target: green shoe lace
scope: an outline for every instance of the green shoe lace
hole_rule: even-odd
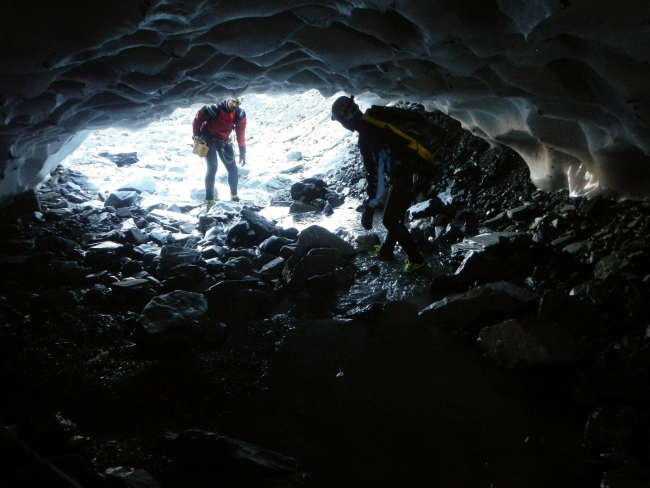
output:
[[[239,202],[240,201],[240,197],[237,195],[231,195],[231,201]]]
[[[405,264],[403,270],[406,273],[414,273],[421,270],[426,267],[426,262],[419,263],[415,263],[411,261],[407,258],[405,262]]]
[[[391,252],[383,252],[380,245],[375,245],[373,250],[369,251],[369,255],[376,257],[381,260],[386,261],[392,261],[394,258],[394,254]]]
[[[206,200],[207,209],[209,210],[210,209],[215,205],[215,200]]]

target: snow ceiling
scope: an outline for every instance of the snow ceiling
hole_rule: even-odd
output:
[[[119,0],[79,2],[74,0],[13,0],[3,4],[0,20],[0,203],[11,195],[38,186],[46,175],[92,130],[113,126],[139,128],[177,108],[209,102],[218,97],[248,93],[289,94],[315,88],[328,96],[341,90],[382,100],[408,99],[442,110],[491,143],[503,143],[517,150],[529,164],[534,182],[546,189],[569,187],[585,192],[596,186],[613,189],[623,196],[646,196],[650,187],[650,64],[650,3],[646,0],[351,0],[185,0]]]

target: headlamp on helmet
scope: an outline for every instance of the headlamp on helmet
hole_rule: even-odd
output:
[[[244,97],[240,97],[238,98],[232,98],[226,99],[226,104],[225,102],[226,110],[230,113],[237,109],[243,101]]]
[[[332,114],[331,119],[339,121],[346,120],[350,120],[359,110],[359,106],[355,103],[354,99],[354,95],[349,96],[351,97],[343,96],[339,97],[332,105]]]

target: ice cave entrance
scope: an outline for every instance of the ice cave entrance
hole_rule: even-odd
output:
[[[330,120],[331,103],[340,93],[326,99],[316,89],[304,93],[285,96],[246,95],[242,107],[246,111],[247,121],[246,132],[247,164],[239,169],[239,196],[246,202],[257,207],[265,207],[262,212],[267,218],[280,219],[287,217],[287,208],[269,207],[273,195],[280,190],[289,189],[293,183],[309,177],[319,177],[327,180],[343,163],[351,158],[356,144],[356,136]],[[170,115],[140,130],[112,128],[92,132],[79,147],[61,163],[84,174],[96,185],[103,196],[108,196],[110,192],[136,184],[141,185],[143,199],[141,206],[146,207],[162,203],[168,207],[176,204],[179,208],[194,206],[190,213],[199,214],[198,206],[204,202],[205,160],[192,153],[192,121],[201,104],[196,104],[188,108],[179,108]],[[351,202],[329,219],[318,223],[332,230],[345,227],[350,220],[356,220],[355,203]],[[228,199],[227,172],[219,160],[215,187],[222,200]],[[309,224],[309,219],[294,219],[292,225],[299,228]],[[338,191],[345,195],[349,189],[339,187]]]

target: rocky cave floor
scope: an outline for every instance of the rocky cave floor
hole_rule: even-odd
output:
[[[0,303],[0,407],[3,486],[77,486],[66,475],[85,487],[318,486],[648,487],[650,424],[648,307],[650,203],[535,190],[522,160],[507,148],[491,148],[440,114],[426,114],[451,134],[416,205],[410,211],[413,234],[430,264],[423,275],[401,275],[399,263],[379,261],[368,253],[378,237],[362,231],[351,237],[315,231],[311,239],[259,217],[258,209],[227,202],[191,218],[191,210],[88,205],[97,196],[83,186],[83,175],[58,168],[45,186],[2,209]],[[341,205],[339,196],[326,188],[358,188],[361,170],[358,153],[323,185],[312,181],[303,186],[305,203]],[[192,306],[182,302],[174,318],[159,310],[147,316],[143,309],[155,297],[182,291],[206,301]],[[317,211],[292,218],[328,218]],[[309,251],[326,241],[329,252]],[[203,309],[199,324],[187,325]],[[275,205],[291,205],[278,196]]]

